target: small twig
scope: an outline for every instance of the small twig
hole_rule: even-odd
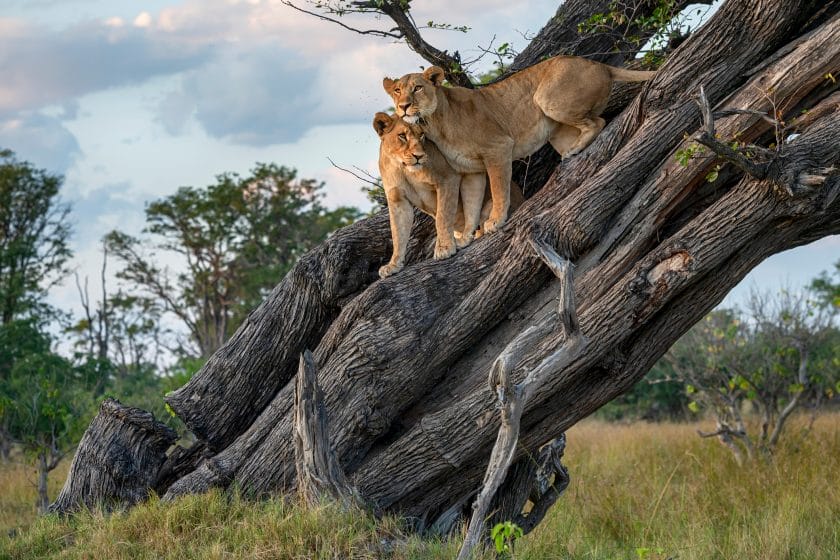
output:
[[[713,117],[720,118],[740,114],[758,116],[770,124],[778,127],[781,124],[776,119],[769,116],[765,113],[760,111],[745,109],[725,109],[713,112]]]
[[[767,177],[769,166],[768,164],[756,164],[745,157],[736,150],[729,146],[717,140],[715,136],[714,122],[710,106],[703,87],[701,84],[699,96],[696,101],[703,117],[703,130],[696,140],[706,146],[720,157],[735,165],[757,179],[762,180]]]
[[[703,438],[718,437],[716,436],[726,435],[738,437],[742,437],[746,435],[745,432],[733,430],[727,427],[722,427],[717,430],[713,432],[704,432],[698,429],[697,432],[699,437]]]
[[[394,33],[393,30],[387,31],[373,29],[367,30],[361,30],[347,25],[336,19],[328,17],[324,15],[301,8],[297,6],[288,0],[281,0],[282,3],[300,12],[313,16],[322,20],[334,23],[348,30],[364,35],[370,35],[388,38],[392,38],[400,40],[404,38],[402,33]]]
[[[329,157],[326,157],[334,167],[351,175],[358,179],[375,187],[379,187],[381,185],[375,179],[372,175],[354,165],[355,168],[361,172],[367,175],[370,179],[364,177],[349,169],[341,167],[337,164]]]

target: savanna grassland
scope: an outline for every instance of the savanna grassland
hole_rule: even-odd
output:
[[[819,416],[810,433],[803,436],[804,419],[794,422],[772,461],[757,461],[739,468],[726,449],[712,440],[696,437],[697,424],[612,424],[588,420],[569,431],[566,462],[573,478],[570,487],[540,526],[517,544],[514,557],[522,559],[792,559],[840,559],[840,412]],[[35,517],[32,506],[35,496],[31,472],[19,465],[0,468],[0,558],[183,559],[262,558],[303,559],[364,558],[423,559],[454,558],[461,540],[423,541],[408,535],[399,519],[376,520],[361,511],[343,512],[331,505],[305,509],[276,499],[254,503],[219,493],[190,497],[169,505],[153,500],[128,512],[107,516],[89,513],[65,519]],[[52,497],[67,470],[64,464],[53,476]]]

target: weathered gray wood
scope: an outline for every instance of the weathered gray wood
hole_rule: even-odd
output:
[[[167,396],[166,401],[191,430],[211,449],[221,450],[248,428],[270,400],[295,375],[299,356],[304,348],[316,346],[324,332],[348,301],[378,278],[377,270],[390,254],[390,234],[387,211],[336,232],[325,243],[306,254],[228,341],[187,384]],[[424,219],[416,221],[407,259],[409,263],[423,257],[427,240],[431,234]]]
[[[48,508],[49,512],[68,513],[82,508],[103,507],[107,509],[130,506],[147,499],[154,486],[157,474],[166,457],[166,450],[177,440],[177,434],[170,428],[155,420],[152,414],[137,408],[125,406],[113,399],[106,399],[81,440],[70,468],[66,482],[55,502]]]
[[[557,255],[552,248],[539,239],[531,239],[531,245],[539,256],[558,278],[560,285],[559,303],[556,316],[561,338],[560,346],[548,352],[541,363],[529,371],[523,380],[513,385],[510,380],[513,369],[523,361],[525,353],[535,341],[535,333],[540,332],[540,328],[529,329],[509,343],[496,360],[490,372],[489,386],[497,395],[501,409],[501,425],[492,451],[482,487],[475,502],[465,538],[458,555],[459,560],[467,560],[483,537],[484,522],[492,502],[505,479],[515,454],[520,432],[522,414],[533,392],[546,383],[549,378],[564,368],[586,350],[586,341],[580,331],[574,300],[574,288],[571,262]]]
[[[310,350],[305,350],[300,359],[300,365],[296,379],[294,419],[294,430],[296,481],[298,494],[309,504],[318,504],[325,496],[348,504],[355,501],[356,493],[348,482],[333,453],[328,438],[328,422],[321,391],[317,383],[317,373]]]

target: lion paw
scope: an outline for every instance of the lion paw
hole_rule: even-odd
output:
[[[379,274],[380,278],[385,278],[394,274],[402,269],[404,265],[393,263],[389,263],[379,268]]]
[[[456,253],[456,247],[455,243],[444,243],[436,242],[434,252],[434,260],[440,260],[448,258],[452,256]]]
[[[466,235],[457,231],[455,235],[456,239],[456,245],[457,249],[461,249],[466,247],[471,244],[474,239],[474,235]]]
[[[490,234],[495,232],[499,230],[503,227],[507,220],[503,218],[499,219],[495,219],[491,218],[484,222],[483,227],[482,225],[483,234]]]

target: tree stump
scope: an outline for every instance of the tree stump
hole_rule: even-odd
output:
[[[159,470],[166,458],[166,450],[177,440],[177,434],[170,428],[154,419],[152,414],[137,408],[125,406],[113,399],[106,399],[81,440],[70,468],[66,482],[55,502],[49,506],[48,512],[67,513],[83,508],[103,507],[109,509],[128,507],[147,499],[153,487]]]

